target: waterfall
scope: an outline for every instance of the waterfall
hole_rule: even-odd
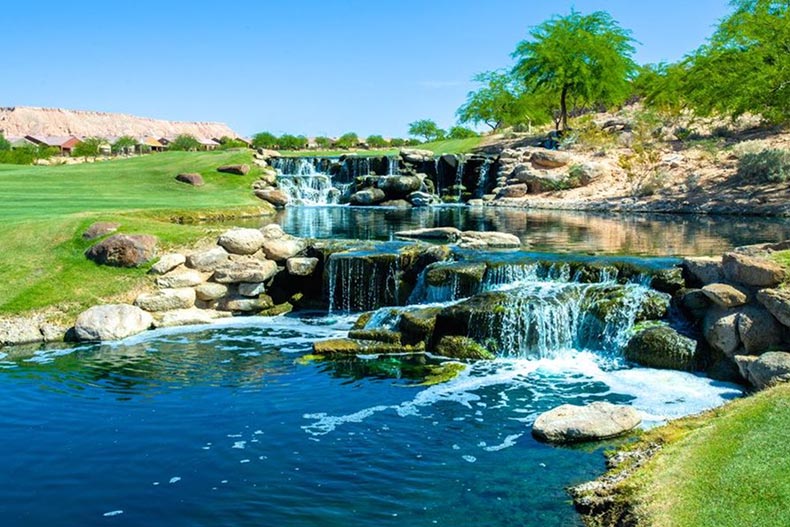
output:
[[[478,178],[474,195],[474,197],[479,199],[483,197],[489,184],[489,175],[492,163],[490,159],[486,157],[483,161],[481,165],[478,170]]]
[[[348,184],[335,184],[329,174],[319,171],[326,168],[325,160],[317,158],[275,158],[272,165],[277,172],[277,181],[279,189],[287,195],[291,204],[304,205],[318,205],[337,204],[347,189]]]
[[[398,156],[390,156],[386,158],[388,162],[387,175],[399,175],[400,171],[399,170],[399,160]]]
[[[329,305],[329,312],[352,312],[369,311],[383,306],[397,305],[399,297],[399,258],[395,255],[373,255],[336,253],[331,255],[328,260],[326,280]]]
[[[465,158],[463,155],[459,155],[454,186],[457,193],[456,195],[459,202],[462,198],[463,186],[463,178],[465,166]]]

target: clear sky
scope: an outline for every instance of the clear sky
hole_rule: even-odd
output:
[[[0,106],[24,105],[119,112],[164,119],[226,122],[243,136],[264,130],[312,135],[338,135],[350,130],[365,135],[405,136],[409,121],[431,117],[443,128],[454,124],[454,112],[474,86],[470,79],[477,72],[511,66],[510,54],[532,27],[554,14],[567,14],[572,7],[584,13],[600,9],[608,12],[640,42],[635,59],[641,63],[678,59],[704,42],[717,22],[729,11],[728,0],[394,0],[176,1],[158,0],[53,2],[4,1],[0,9],[0,47],[3,57],[0,67]]]

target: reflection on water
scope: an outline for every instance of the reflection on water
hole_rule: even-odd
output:
[[[769,218],[693,215],[641,214],[610,214],[564,211],[531,210],[510,208],[451,206],[410,209],[335,207],[290,207],[278,213],[276,220],[289,233],[303,237],[392,240],[399,230],[429,227],[452,226],[465,230],[513,232],[530,250],[550,252],[586,252],[600,254],[617,254],[682,256],[719,254],[736,246],[764,242],[775,242],[790,238],[790,223],[780,218]],[[247,226],[259,226],[267,220],[247,220]]]

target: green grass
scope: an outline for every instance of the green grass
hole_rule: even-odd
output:
[[[286,151],[280,151],[280,154],[285,157],[338,157],[344,155],[355,155],[359,157],[376,157],[396,155],[398,152],[398,148],[392,148],[388,149],[362,149],[340,150],[308,150]]]
[[[483,139],[482,137],[473,137],[473,138],[437,141],[403,148],[412,148],[417,149],[430,150],[437,154],[452,154],[469,153],[480,145]],[[396,155],[400,149],[394,148],[388,149],[354,150],[317,150],[283,151],[279,152],[286,157],[333,157],[352,154],[361,157],[372,157]]]
[[[436,154],[452,154],[469,153],[480,145],[483,139],[482,137],[472,137],[474,138],[446,140],[427,143],[418,146],[417,148],[429,150],[433,151]]]
[[[650,433],[651,440],[658,438],[668,443],[658,455],[632,477],[628,484],[634,494],[642,524],[654,527],[740,527],[744,526],[781,527],[790,525],[790,458],[787,443],[787,432],[790,428],[790,385],[783,385],[735,402],[717,411],[669,425]]]
[[[217,228],[187,222],[204,217],[230,217],[242,214],[252,215],[272,210],[251,195],[250,184],[257,176],[257,168],[246,176],[217,173],[215,167],[228,163],[251,162],[250,152],[220,152],[198,153],[172,152],[127,159],[77,165],[44,167],[0,165],[0,250],[0,315],[18,313],[54,306],[60,312],[70,316],[82,308],[129,292],[145,283],[145,269],[120,269],[97,266],[85,258],[83,253],[91,244],[80,237],[86,227],[95,221],[116,221],[122,224],[120,232],[153,234],[161,239],[161,250],[193,244],[215,233]],[[198,188],[174,181],[178,172],[200,172],[207,184]]]

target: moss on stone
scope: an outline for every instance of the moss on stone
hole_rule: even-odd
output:
[[[639,331],[630,339],[624,351],[625,358],[648,367],[669,369],[692,370],[697,366],[697,342],[680,334],[669,326],[654,326]]]
[[[490,360],[495,358],[495,355],[489,351],[479,343],[468,337],[455,335],[448,335],[441,338],[435,349],[436,354],[443,356],[460,359],[479,360]]]
[[[400,344],[401,342],[401,333],[390,330],[378,328],[376,329],[353,329],[349,332],[348,337],[357,340],[374,341],[378,342]]]
[[[441,309],[437,307],[409,310],[402,313],[399,325],[399,329],[402,333],[403,341],[410,344],[418,342],[423,342],[427,343],[432,337],[436,322],[436,318]]]
[[[417,385],[420,386],[430,386],[447,382],[455,378],[468,367],[462,363],[454,362],[446,362],[439,365],[428,366],[428,372],[424,381]]]

